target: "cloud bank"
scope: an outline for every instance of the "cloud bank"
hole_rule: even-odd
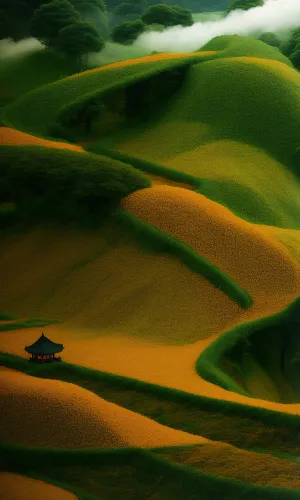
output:
[[[178,26],[169,28],[161,32],[150,32],[140,35],[132,46],[151,51],[155,50],[161,52],[183,52],[196,51],[213,38],[220,35],[228,35],[232,34],[245,35],[257,35],[263,32],[276,32],[282,39],[291,30],[300,26],[300,0],[266,0],[264,6],[252,8],[247,11],[237,10],[232,12],[226,17],[216,21],[202,22],[198,22],[189,27]]]
[[[36,39],[32,38],[28,38],[15,42],[11,39],[6,39],[0,40],[0,59],[4,59],[13,57],[17,57],[21,55],[25,55],[28,53],[44,49],[44,46]]]

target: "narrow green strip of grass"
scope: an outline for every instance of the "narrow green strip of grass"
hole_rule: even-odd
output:
[[[281,311],[271,316],[248,322],[238,326],[222,334],[222,336],[208,346],[200,355],[196,363],[196,371],[202,378],[227,390],[239,393],[253,399],[253,396],[247,392],[226,373],[220,369],[222,358],[226,357],[227,353],[238,343],[244,342],[247,343],[250,336],[257,330],[261,330],[262,334],[264,329],[274,326],[274,330],[280,323],[284,329],[284,322],[290,322],[297,328],[297,313],[299,316],[300,306],[300,298],[297,298],[295,301]]]
[[[30,474],[38,475],[43,474],[44,480],[55,481],[56,485],[62,484],[65,488],[72,489],[78,488],[101,499],[131,500],[159,498],[161,500],[177,500],[181,499],[194,500],[198,499],[205,500],[217,499],[224,500],[254,500],[299,500],[299,491],[275,487],[263,487],[237,481],[230,478],[221,477],[196,470],[192,467],[173,463],[163,457],[155,455],[150,451],[136,448],[131,448],[115,450],[62,450],[31,448],[1,444],[0,449],[0,465],[1,469],[23,474],[30,470]]]
[[[11,321],[16,319],[15,316],[14,316],[10,314],[3,313],[1,314],[0,315],[0,320],[3,321]]]
[[[17,321],[13,323],[5,324],[1,324],[0,327],[0,332],[2,331],[6,331],[20,329],[27,328],[42,327],[47,325],[60,323],[60,321],[56,320],[33,319],[32,319],[30,319],[23,322],[19,322]]]
[[[84,147],[85,150],[93,153],[110,157],[110,158],[118,160],[130,165],[137,169],[151,174],[156,175],[175,181],[192,185],[196,191],[201,189],[201,179],[181,171],[162,166],[162,165],[150,162],[146,160],[128,155],[124,153],[106,148],[102,145],[101,141],[96,141]]]
[[[152,251],[169,253],[179,258],[190,270],[207,278],[214,286],[222,291],[231,299],[244,309],[248,309],[252,307],[253,303],[253,299],[247,291],[243,289],[229,276],[214,265],[204,257],[199,255],[193,250],[179,240],[168,234],[142,221],[133,215],[121,209],[114,210],[113,216],[123,225],[130,230],[137,241],[142,247]]]
[[[34,365],[23,358],[5,353],[0,353],[0,365],[15,369],[36,377],[59,380],[75,384],[88,390],[108,401],[151,418],[160,424],[218,441],[223,441],[243,449],[262,448],[277,452],[287,453],[294,455],[300,454],[300,416],[292,415],[210,398],[187,393],[182,391],[140,381],[63,362],[59,363]]]

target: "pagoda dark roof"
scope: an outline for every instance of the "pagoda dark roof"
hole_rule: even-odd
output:
[[[24,348],[28,353],[36,355],[41,355],[52,354],[61,352],[64,348],[63,344],[59,344],[54,342],[49,339],[43,333],[40,337],[36,342],[31,345]]]

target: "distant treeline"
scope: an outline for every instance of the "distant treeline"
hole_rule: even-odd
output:
[[[65,0],[61,1],[57,0],[0,0],[0,39],[11,38],[16,41],[27,37],[34,36],[33,20],[36,16],[36,12],[45,6],[54,3],[58,5],[61,13],[60,28],[64,27],[64,18],[69,17],[69,12],[67,12],[66,2],[76,11],[80,14],[80,20],[93,25],[98,29],[99,33],[104,39],[108,37],[109,32],[115,24],[125,21],[132,21],[138,18],[151,6],[161,4],[172,6],[175,5],[189,10],[194,13],[198,13],[208,11],[223,11],[227,9],[230,0]],[[79,20],[74,17],[72,23]]]
[[[191,26],[194,22],[193,13],[220,11],[226,15],[237,9],[247,10],[256,7],[263,6],[263,0],[0,0],[0,39],[11,38],[16,41],[29,37],[33,37],[37,39],[51,51],[59,53],[76,62],[78,73],[86,66],[86,54],[101,51],[108,40],[125,45],[131,45],[141,33],[148,31],[161,31],[168,27],[175,26]],[[291,38],[283,44],[274,33],[262,33],[258,36],[263,42],[276,47],[285,55],[289,57],[295,68],[300,69],[300,27],[291,34]]]

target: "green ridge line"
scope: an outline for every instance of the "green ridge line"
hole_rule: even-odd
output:
[[[88,380],[103,381],[112,382],[117,388],[121,387],[140,390],[146,394],[163,395],[166,399],[188,405],[194,405],[203,409],[217,411],[221,413],[244,417],[257,420],[261,422],[281,428],[286,428],[300,431],[300,415],[291,414],[259,407],[245,405],[240,403],[194,394],[178,389],[171,388],[132,378],[89,368],[69,363],[62,361],[59,365],[55,364],[33,366],[23,357],[0,351],[0,365],[17,369],[29,375],[43,378],[43,371],[56,374],[61,369],[67,370],[72,374],[84,377]],[[64,380],[57,375],[55,379]]]
[[[137,169],[154,175],[158,175],[168,179],[184,183],[187,183],[192,185],[197,192],[201,187],[201,179],[187,173],[155,163],[117,151],[116,151],[103,147],[100,142],[96,141],[84,148],[86,151],[110,157],[129,164]]]
[[[132,231],[133,234],[142,245],[146,245],[151,249],[155,251],[166,252],[177,256],[190,270],[207,278],[214,286],[222,291],[231,299],[244,309],[250,309],[254,302],[250,294],[245,290],[229,276],[208,260],[198,254],[191,248],[166,232],[160,230],[129,213],[122,209],[118,209],[113,212],[113,216],[125,226]]]
[[[300,307],[300,298],[297,299],[277,313],[269,316],[241,324],[225,332],[216,340],[209,345],[199,356],[195,367],[196,371],[200,377],[209,382],[219,386],[228,391],[235,392],[243,395],[251,399],[257,399],[249,393],[248,393],[229,376],[219,368],[220,360],[227,350],[232,349],[236,343],[242,339],[246,342],[251,334],[258,329],[261,330],[265,327],[276,326],[278,322],[287,317],[294,308]]]

